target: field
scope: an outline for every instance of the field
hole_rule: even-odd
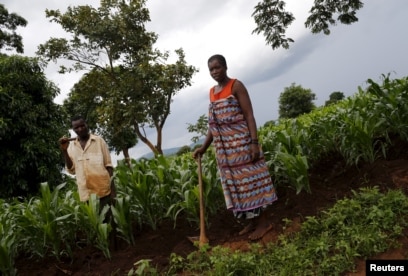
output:
[[[351,191],[364,186],[379,186],[382,191],[390,189],[402,189],[406,194],[408,190],[408,143],[397,139],[393,141],[394,146],[390,149],[387,159],[379,159],[371,164],[365,164],[345,170],[345,165],[341,158],[334,156],[321,161],[319,165],[309,173],[310,180],[311,194],[304,191],[297,195],[293,189],[278,187],[279,200],[270,210],[270,218],[275,227],[258,242],[262,245],[276,241],[277,237],[284,232],[297,231],[301,222],[308,216],[313,216],[333,205],[337,200],[351,195]],[[172,221],[162,223],[155,231],[146,228],[135,230],[135,245],[131,246],[121,241],[115,250],[111,244],[111,260],[107,260],[101,251],[89,246],[75,250],[73,262],[62,260],[58,263],[53,257],[38,262],[21,257],[17,261],[18,275],[124,275],[131,269],[136,262],[142,259],[148,259],[152,260],[151,266],[157,266],[160,270],[168,265],[170,254],[174,253],[184,256],[197,249],[186,237],[191,236],[196,236],[200,233],[197,228],[193,227],[180,217],[174,230]],[[207,231],[211,246],[220,245],[234,249],[247,250],[250,244],[246,236],[237,236],[241,227],[226,210],[210,218],[210,225]],[[378,259],[408,259],[408,229],[404,229],[404,236],[399,242],[401,246],[372,257]],[[355,272],[351,272],[347,275],[365,275],[364,260],[360,259],[357,263]],[[293,221],[289,226],[285,226],[284,219]]]
[[[367,91],[359,87],[357,94],[335,104],[315,109],[311,113],[259,128],[258,134],[272,178],[276,184],[279,200],[267,211],[274,228],[260,240],[250,243],[247,236],[238,234],[242,227],[225,208],[214,153],[211,149],[204,155],[202,165],[209,245],[198,249],[187,237],[199,235],[198,180],[197,165],[189,154],[170,157],[158,156],[152,159],[132,160],[130,168],[121,162],[115,169],[115,180],[118,196],[111,212],[117,227],[105,222],[106,208],[100,212],[98,199],[94,196],[86,203],[80,203],[74,181],[70,179],[51,190],[46,183],[42,183],[39,195],[27,200],[10,199],[2,202],[0,213],[0,271],[12,275],[234,275],[341,275],[349,273],[364,275],[365,258],[388,259],[408,259],[408,78],[392,80],[385,75],[381,85],[369,80]]]

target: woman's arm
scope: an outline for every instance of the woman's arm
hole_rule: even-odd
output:
[[[236,80],[232,88],[232,93],[237,99],[241,108],[249,129],[251,140],[251,144],[252,160],[254,161],[258,159],[260,154],[259,149],[257,131],[257,127],[250,98],[248,92],[246,88],[240,80]]]
[[[198,154],[203,155],[208,148],[211,144],[213,140],[213,138],[212,134],[210,130],[208,130],[206,138],[204,142],[201,147],[196,149],[193,153],[193,158],[197,158]]]

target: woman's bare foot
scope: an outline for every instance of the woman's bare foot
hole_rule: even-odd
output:
[[[249,239],[252,241],[254,241],[262,238],[266,233],[272,229],[272,225],[270,221],[268,219],[268,215],[266,212],[262,212],[260,216],[257,221],[255,230],[249,235]]]
[[[255,223],[251,220],[248,225],[245,226],[239,233],[239,235],[243,235],[248,233],[254,231],[256,227]]]
[[[260,222],[257,226],[255,230],[249,235],[249,239],[252,241],[254,241],[262,238],[266,233],[272,229],[272,224],[271,224],[267,222],[262,223]]]

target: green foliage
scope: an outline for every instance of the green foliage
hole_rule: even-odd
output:
[[[369,86],[367,93],[372,96],[374,102],[372,106],[376,108],[376,114],[379,118],[379,120],[384,120],[388,132],[393,133],[397,133],[404,139],[408,140],[408,126],[406,123],[408,120],[408,77],[392,80],[389,75],[383,75],[384,82],[381,85],[370,79],[368,80]]]
[[[191,155],[189,154],[182,158],[183,163],[180,175],[180,187],[172,190],[179,196],[169,209],[168,214],[173,214],[174,219],[176,219],[178,214],[182,212],[187,215],[187,220],[188,220],[198,226],[199,224],[199,193],[198,170],[196,164],[191,164],[192,160]],[[206,218],[215,213],[221,208],[225,206],[222,189],[219,178],[215,155],[213,151],[207,151],[206,155],[202,158],[202,172],[203,194],[205,209],[205,214]],[[208,218],[204,221],[208,222]]]
[[[80,211],[78,218],[80,224],[85,231],[88,239],[88,243],[92,244],[103,252],[105,256],[110,259],[109,242],[108,236],[112,229],[111,225],[105,221],[105,219],[110,207],[108,205],[104,206],[102,210],[100,208],[100,204],[99,200],[95,194],[91,194],[89,200],[85,203],[80,204],[81,213]]]
[[[382,193],[376,188],[367,188],[353,194],[352,198],[340,199],[334,207],[324,211],[317,217],[307,217],[300,232],[280,237],[277,243],[262,247],[255,245],[247,253],[220,248],[203,247],[185,258],[173,254],[168,274],[172,275],[181,271],[198,275],[341,275],[352,269],[356,258],[364,258],[388,249],[408,226],[408,199],[400,190]],[[393,80],[384,75],[383,84],[378,84],[370,80],[367,90],[359,89],[355,96],[293,119],[280,120],[277,124],[262,127],[259,131],[259,139],[265,152],[265,157],[276,184],[291,186],[298,192],[309,189],[308,168],[313,167],[320,158],[332,154],[341,155],[348,166],[358,165],[361,161],[372,162],[381,155],[386,155],[391,135],[407,139],[407,115],[408,78]],[[109,258],[108,236],[112,234],[110,222],[104,223],[109,206],[100,211],[98,199],[94,196],[86,203],[80,203],[73,179],[67,178],[67,183],[52,190],[44,183],[41,187],[41,196],[26,200],[5,202],[0,200],[0,268],[5,275],[15,273],[14,258],[23,251],[28,257],[70,256],[72,247],[84,241],[97,247]],[[132,235],[135,222],[142,226],[158,227],[163,219],[173,220],[175,227],[180,217],[198,226],[199,218],[197,165],[189,152],[188,154],[166,158],[162,154],[151,160],[133,160],[130,167],[120,163],[114,173],[118,196],[112,211],[118,236],[130,244],[135,243]],[[202,166],[206,215],[211,216],[225,206],[213,148],[210,148],[202,158]],[[157,274],[157,269],[150,267],[149,260],[142,260],[130,271],[130,275]],[[290,222],[284,219],[285,228]]]
[[[112,213],[113,218],[115,222],[115,226],[119,236],[123,239],[129,244],[134,245],[133,228],[133,221],[132,216],[130,212],[131,211],[130,200],[130,196],[126,196],[122,197],[118,197],[115,201],[115,205],[111,207]]]
[[[349,25],[358,21],[358,19],[355,12],[363,7],[363,3],[359,0],[337,1],[321,0],[319,1],[315,1],[315,5],[310,10],[311,15],[306,19],[305,26],[311,29],[312,33],[317,33],[322,32],[327,35],[330,35],[329,25],[336,25],[336,20],[332,18],[334,14],[339,14],[337,19],[340,23]]]
[[[25,195],[35,193],[39,190],[39,183],[46,181],[53,187],[62,182],[61,172],[63,165],[57,143],[58,139],[65,133],[62,123],[63,114],[60,107],[52,101],[59,92],[55,85],[46,79],[42,69],[35,59],[17,56],[0,56],[0,157],[0,166],[2,170],[0,178],[0,193],[2,197]]]
[[[191,152],[191,150],[190,146],[186,145],[182,147],[177,151],[176,155],[180,156],[181,155]]]
[[[131,207],[130,211],[133,217],[137,218],[140,225],[143,222],[149,225],[152,229],[156,229],[158,222],[163,219],[164,209],[163,202],[160,196],[160,190],[161,186],[155,173],[153,172],[151,164],[149,160],[143,160],[137,163],[132,159],[132,166],[130,169],[126,166],[118,166],[116,175],[118,182],[118,186],[123,188],[118,190],[119,193],[125,195],[130,195]]]
[[[408,77],[392,80],[387,76],[383,76],[383,84],[378,84],[368,79],[370,86],[365,90],[359,88],[357,93],[353,96],[328,106],[319,108],[293,119],[280,120],[276,125],[262,127],[259,131],[259,136],[273,178],[276,184],[292,185],[298,192],[308,187],[308,178],[307,169],[315,166],[321,158],[331,155],[342,156],[347,166],[357,165],[362,161],[371,163],[381,156],[386,157],[390,142],[390,135],[399,136],[403,139],[408,139],[407,123],[408,101]]]
[[[24,27],[26,26],[27,22],[24,18],[14,13],[9,13],[3,4],[0,4],[0,49],[6,48],[8,50],[15,49],[19,53],[23,53],[24,49],[21,35],[18,35],[16,32],[17,27],[21,26]]]
[[[252,16],[254,19],[257,26],[252,32],[258,34],[263,33],[266,40],[266,44],[271,44],[273,50],[280,47],[287,49],[289,48],[289,43],[293,43],[295,41],[293,39],[285,37],[286,29],[295,19],[292,13],[285,11],[284,7],[287,4],[283,1],[275,0],[264,0],[258,3],[255,7]]]
[[[275,125],[277,123],[273,120],[268,120],[270,121],[265,122],[263,126],[264,127],[270,127]]]
[[[69,68],[61,66],[62,73],[85,69],[93,72],[75,89],[80,91],[74,92],[69,100],[71,107],[77,105],[83,110],[90,108],[89,113],[102,130],[106,131],[110,146],[114,147],[116,151],[123,150],[135,143],[135,135],[156,154],[162,154],[162,130],[169,114],[172,98],[181,90],[191,84],[192,75],[197,72],[196,68],[187,64],[183,50],[178,48],[174,51],[177,57],[175,63],[168,63],[170,53],[152,49],[158,35],[146,31],[144,24],[150,20],[149,12],[145,5],[146,0],[128,0],[126,1],[100,1],[100,7],[96,8],[86,5],[69,7],[64,14],[57,10],[47,10],[46,15],[51,21],[60,25],[71,37],[70,39],[60,38],[52,38],[38,47],[37,54],[47,61],[68,60],[72,64]],[[155,128],[157,133],[157,139],[155,144],[150,141],[145,132],[145,127]],[[84,97],[75,96],[75,92],[91,94]],[[87,100],[82,102],[83,98]]]
[[[52,38],[38,47],[38,53],[48,60],[67,59],[75,63],[69,68],[61,67],[62,72],[84,69],[91,65],[92,68],[96,67],[105,70],[112,69],[104,66],[96,66],[101,59],[99,54],[104,55],[107,59],[108,63],[113,63],[122,59],[127,65],[136,62],[135,57],[142,61],[146,55],[149,55],[151,48],[157,37],[154,33],[146,32],[144,24],[150,20],[149,11],[144,6],[146,1],[142,0],[132,0],[128,1],[101,1],[99,9],[94,8],[88,5],[84,5],[68,7],[66,12],[62,13],[58,10],[46,10],[46,15],[51,21],[60,25],[65,31],[71,35],[71,39],[59,38]]]
[[[182,212],[187,220],[197,225],[199,224],[199,211],[198,174],[197,169],[190,154],[188,154],[168,159],[160,155],[154,159],[137,161],[133,160],[130,168],[121,163],[116,169],[115,174],[117,178],[118,194],[125,196],[129,196],[130,211],[131,217],[138,221],[139,225],[147,224],[154,230],[164,218],[169,217],[176,223],[178,217]],[[206,216],[214,214],[223,204],[222,190],[217,175],[217,169],[214,155],[209,155],[203,165],[203,174],[204,196],[205,202],[212,202],[212,204],[206,204]]]
[[[344,99],[345,97],[344,93],[339,91],[335,91],[337,92],[332,92],[329,96],[329,101],[328,99],[325,103],[325,106],[327,106],[331,104],[333,104],[339,101]]]
[[[51,256],[59,259],[63,257],[72,258],[72,248],[83,242],[81,239],[85,233],[86,244],[91,244],[100,249],[106,257],[110,259],[108,236],[111,230],[111,226],[104,222],[109,205],[99,212],[99,201],[95,196],[91,197],[88,203],[81,203],[76,188],[72,184],[73,180],[69,179],[68,183],[60,184],[52,192],[46,182],[41,184],[41,196],[33,197],[29,200],[18,201],[14,200],[7,202],[0,200],[1,205],[0,216],[0,259],[0,272],[6,275],[15,275],[14,259],[22,253],[30,258],[45,258]]]
[[[358,164],[361,159],[370,163],[374,162],[378,156],[378,152],[382,153],[385,157],[386,145],[382,140],[375,140],[377,134],[384,128],[385,120],[371,116],[372,114],[367,106],[368,109],[352,110],[354,109],[346,110],[339,110],[339,114],[338,119],[348,126],[347,128],[341,128],[338,134],[339,140],[338,144],[340,153],[341,153],[349,164],[353,163]]]
[[[0,217],[0,273],[7,275],[16,275],[16,270],[14,264],[14,260],[17,254],[18,250],[18,242],[16,233],[16,229],[17,223],[13,216],[13,207],[8,204],[0,199],[1,208]]]
[[[201,138],[206,136],[208,131],[208,117],[204,114],[200,116],[196,124],[188,124],[187,130],[191,133],[197,133],[198,135],[199,136],[195,136],[190,140],[194,143],[197,143],[200,139]]]
[[[272,49],[276,49],[280,47],[287,49],[289,48],[289,44],[294,42],[294,40],[285,36],[287,28],[292,24],[295,19],[292,13],[285,10],[286,1],[272,0],[261,0],[254,8],[253,17],[257,26],[252,32],[258,34],[263,33],[267,45],[271,45]],[[356,11],[363,7],[363,3],[358,0],[340,1],[318,0],[320,1],[315,1],[310,11],[310,16],[306,19],[305,26],[311,29],[311,33],[318,33],[322,32],[327,35],[330,35],[329,25],[336,25],[336,19],[332,18],[338,14],[337,21],[343,24],[351,24],[357,21]]]
[[[123,126],[123,119],[124,115],[127,111],[126,103],[120,103],[111,114],[107,117],[103,113],[102,102],[108,98],[110,94],[117,93],[118,86],[110,79],[114,76],[110,76],[100,70],[94,69],[82,77],[79,82],[75,84],[68,96],[64,101],[63,107],[65,108],[66,113],[71,115],[80,114],[85,117],[90,128],[103,137],[107,143],[110,150],[114,151],[118,154],[136,145],[137,141],[137,137],[133,126]]]
[[[282,122],[286,127],[270,133],[262,138],[264,150],[267,150],[266,154],[268,158],[267,164],[273,169],[272,175],[276,183],[279,185],[283,184],[287,186],[293,186],[298,194],[303,190],[310,192],[308,173],[309,166],[307,156],[307,152],[301,147],[307,137],[307,134],[302,124],[299,120],[296,119]],[[273,155],[268,155],[273,152]],[[274,149],[270,151],[269,149]]]
[[[290,118],[295,118],[300,115],[308,113],[312,111],[315,107],[314,103],[311,101],[315,100],[315,95],[310,89],[306,89],[294,83],[292,83],[290,87],[285,87],[279,98],[279,119]]]
[[[58,259],[63,256],[72,257],[72,251],[71,246],[74,242],[76,227],[75,222],[72,218],[76,216],[76,210],[72,207],[76,200],[72,197],[72,193],[68,192],[64,197],[60,197],[60,191],[65,187],[65,183],[58,186],[51,192],[47,183],[41,183],[41,197],[33,197],[28,201],[20,205],[18,210],[15,214],[15,218],[18,222],[16,229],[22,249],[26,252],[39,257],[53,256]]]
[[[365,188],[353,193],[353,197],[339,200],[333,207],[323,212],[317,217],[307,217],[299,232],[288,235],[281,235],[277,243],[272,243],[263,248],[259,244],[255,244],[246,252],[236,251],[220,246],[215,247],[205,254],[201,251],[191,253],[185,260],[173,255],[171,261],[176,263],[170,265],[172,271],[177,268],[187,274],[202,275],[341,275],[353,269],[356,258],[366,258],[396,245],[394,241],[403,235],[402,229],[408,226],[408,198],[400,191],[391,191],[385,194],[381,193],[378,188]]]
[[[128,273],[127,275],[129,276],[136,275],[146,275],[151,276],[160,275],[157,270],[157,269],[150,266],[150,260],[140,260],[134,264],[134,268],[131,268]]]

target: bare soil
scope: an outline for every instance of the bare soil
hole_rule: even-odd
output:
[[[274,242],[278,236],[286,231],[297,231],[299,226],[306,216],[318,215],[320,211],[330,207],[339,199],[350,196],[352,190],[357,190],[361,187],[368,187],[377,186],[384,191],[391,189],[401,189],[408,194],[408,143],[396,138],[385,159],[380,159],[371,164],[362,164],[357,167],[346,168],[345,164],[339,156],[330,156],[314,166],[310,171],[311,194],[303,192],[297,195],[295,191],[289,188],[277,187],[279,200],[270,209],[270,219],[275,227],[257,242],[263,244]],[[180,219],[174,228],[173,222],[169,221],[165,222],[155,231],[145,228],[136,230],[134,234],[136,242],[134,246],[130,246],[120,240],[116,249],[112,246],[111,253],[111,260],[106,259],[102,252],[90,246],[79,248],[75,251],[73,261],[69,260],[59,262],[52,258],[37,261],[20,257],[17,262],[18,275],[125,275],[139,259],[152,259],[152,265],[165,270],[172,252],[185,257],[197,248],[186,238],[190,236],[199,236],[199,229],[190,225],[187,221]],[[247,250],[250,244],[247,234],[239,237],[238,233],[242,228],[228,211],[222,211],[209,220],[209,226],[206,231],[211,246],[221,245],[234,249]],[[371,258],[380,259],[408,259],[408,229],[405,229],[405,235],[400,240],[400,247],[392,249]],[[365,275],[365,259],[359,259],[356,264],[356,270],[345,275]],[[292,220],[291,226],[283,230],[285,218]]]

